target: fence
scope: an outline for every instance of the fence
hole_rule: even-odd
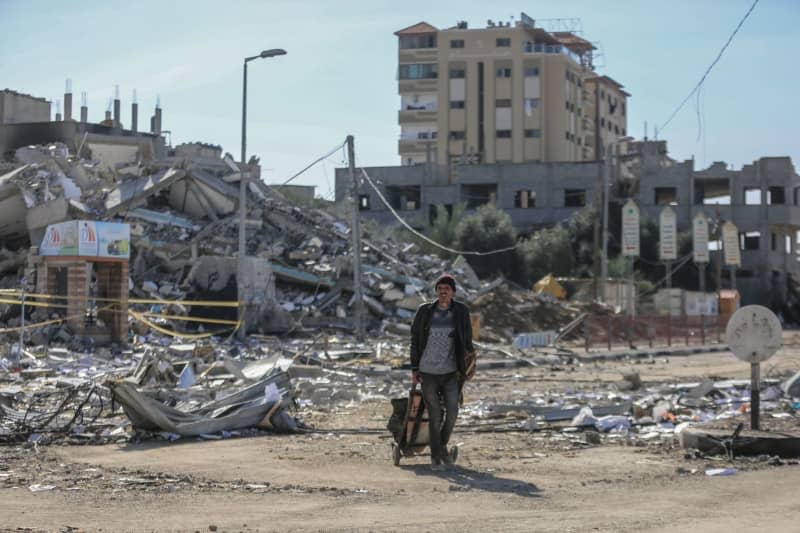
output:
[[[722,342],[726,326],[731,315],[682,316],[676,317],[653,315],[642,315],[634,317],[617,315],[588,315],[583,323],[583,336],[587,352],[593,347],[604,347],[611,350],[614,345],[622,345],[626,346],[646,344],[650,346],[670,346],[674,344],[693,345],[700,345],[713,342]]]

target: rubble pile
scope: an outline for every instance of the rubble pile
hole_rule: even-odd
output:
[[[532,291],[512,290],[508,284],[500,284],[488,292],[479,295],[471,300],[471,308],[481,314],[481,335],[488,339],[502,340],[508,342],[515,334],[547,330],[558,331],[578,318],[585,313],[600,315],[614,313],[609,307],[595,302],[572,302],[562,301],[545,294],[537,294]]]

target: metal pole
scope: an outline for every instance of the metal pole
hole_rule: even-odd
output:
[[[736,265],[730,265],[730,277],[731,289],[736,290]]]
[[[246,199],[247,177],[249,173],[246,166],[246,122],[247,100],[247,60],[245,59],[243,65],[243,88],[242,111],[241,156],[241,171],[239,187],[239,214],[237,272],[237,288],[239,308],[238,316],[240,323],[237,335],[241,341],[246,337],[244,287],[246,243]]]
[[[754,361],[751,365],[751,430],[759,430],[760,392],[760,363]]]
[[[702,262],[698,264],[699,270],[699,283],[700,291],[702,299],[702,304],[700,309],[701,327],[701,332],[703,344],[705,344],[705,329],[706,323],[704,309],[707,302],[705,273],[706,263]]]
[[[605,158],[603,166],[603,182],[602,186],[603,210],[603,223],[602,250],[601,273],[600,285],[601,301],[605,302],[606,298],[606,283],[608,276],[608,241],[609,233],[608,229],[609,207],[609,174],[610,170],[609,159],[609,151],[605,150]]]
[[[351,232],[352,236],[353,262],[353,279],[356,310],[356,334],[359,341],[363,341],[364,337],[364,306],[361,282],[361,249],[359,219],[359,189],[355,171],[354,146],[354,139],[352,135],[348,135],[347,139],[349,166],[349,171],[352,183],[353,215],[352,228]]]
[[[629,262],[629,302],[630,304],[628,313],[631,318],[635,317],[635,308],[636,300],[634,296],[634,257],[630,255]]]
[[[672,268],[671,270],[672,261],[666,261],[666,281],[667,293],[668,305],[667,328],[668,346],[671,346],[672,315],[672,309],[671,276]]]
[[[16,359],[14,362],[14,368],[19,368],[23,350],[24,344],[25,313],[25,292],[26,278],[23,277],[21,283],[21,319],[19,339],[19,348],[17,352]]]
[[[601,290],[602,287],[600,279],[602,272],[601,260],[600,227],[600,218],[599,213],[602,208],[601,203],[604,197],[603,186],[603,165],[599,148],[599,128],[597,119],[596,117],[595,128],[595,159],[597,166],[597,171],[595,197],[593,204],[595,208],[595,217],[593,227],[593,238],[594,242],[593,259],[593,272],[594,280],[593,287],[596,299],[601,302],[605,302],[605,295]],[[599,106],[596,105],[595,114],[597,115]],[[595,93],[599,85],[595,84]]]

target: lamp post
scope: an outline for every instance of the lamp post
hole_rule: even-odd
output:
[[[611,161],[612,149],[622,143],[634,140],[628,136],[612,141],[607,145],[605,150],[603,180],[602,188],[603,200],[602,227],[602,239],[600,293],[600,301],[605,303],[606,299],[606,283],[608,275],[608,254],[607,250],[609,233],[608,229],[609,207],[609,185],[611,169]]]
[[[239,187],[239,220],[237,270],[237,288],[239,307],[238,315],[240,322],[238,333],[239,339],[244,339],[246,334],[245,322],[244,281],[244,270],[246,250],[246,192],[249,173],[246,167],[246,122],[247,100],[247,64],[251,61],[262,58],[269,58],[287,54],[284,49],[268,49],[257,55],[244,58],[243,67],[243,89],[242,112],[241,157],[241,173]]]

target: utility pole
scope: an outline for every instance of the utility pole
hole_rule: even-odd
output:
[[[602,301],[605,302],[606,287],[606,283],[608,276],[608,259],[609,219],[609,192],[610,156],[610,150],[605,150],[605,158],[603,166],[603,181],[602,185],[603,199],[603,221],[602,250],[601,273],[600,286]]]
[[[601,157],[599,137],[599,103],[598,98],[599,83],[595,83],[595,113],[594,122],[595,126],[594,130],[595,146],[595,161],[597,165],[597,173],[594,204],[595,208],[595,216],[593,228],[593,235],[594,245],[593,260],[594,286],[595,298],[601,302],[605,302],[605,294],[600,290],[605,286],[600,281],[602,271],[600,249],[600,218],[601,202],[604,197],[604,191],[602,190],[603,176],[603,167]]]
[[[365,335],[364,328],[364,306],[361,282],[361,242],[359,223],[359,187],[355,172],[354,143],[354,136],[348,135],[347,140],[349,167],[349,171],[352,184],[352,195],[353,205],[351,234],[352,238],[353,262],[353,289],[355,297],[356,325],[356,333],[358,341],[363,341]]]
[[[238,250],[237,261],[237,291],[239,328],[236,334],[239,340],[244,341],[246,337],[246,326],[245,322],[246,314],[245,287],[244,279],[245,275],[246,237],[246,195],[248,184],[249,171],[246,159],[246,127],[247,105],[247,59],[243,64],[242,126],[241,141],[241,158],[239,192]]]
[[[716,269],[716,284],[718,300],[718,309],[720,309],[719,305],[720,301],[722,286],[722,264],[724,260],[723,252],[721,227],[720,210],[718,204],[715,209],[716,225],[716,241],[718,245],[718,249]]]

